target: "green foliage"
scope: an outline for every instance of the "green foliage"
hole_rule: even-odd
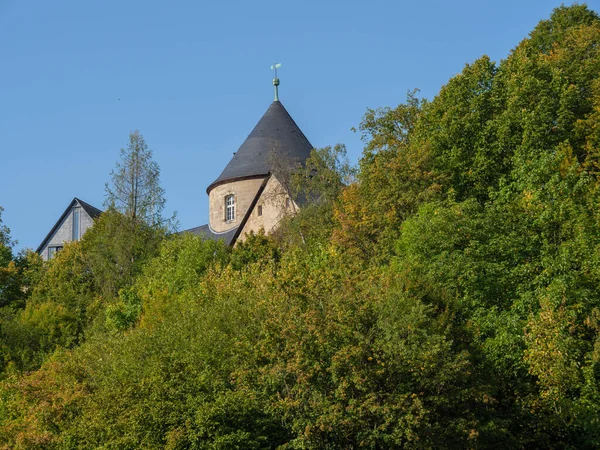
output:
[[[28,432],[19,420],[4,418],[5,439],[18,439],[31,443],[38,434],[59,445],[90,449],[107,442],[114,446],[156,448],[270,448],[280,443],[292,448],[310,448],[362,446],[435,445],[448,441],[467,443],[474,418],[464,419],[474,398],[468,387],[466,352],[454,350],[445,336],[445,320],[417,300],[401,293],[389,278],[366,273],[352,280],[342,276],[350,269],[323,250],[304,258],[303,253],[288,255],[275,276],[260,263],[247,266],[246,272],[217,268],[208,271],[199,286],[186,286],[158,311],[156,303],[146,311],[138,327],[125,334],[93,338],[71,353],[62,365],[56,378],[73,384],[56,399],[53,419],[31,411],[36,398],[51,398],[56,387],[44,380],[46,368],[25,378],[19,386],[4,383],[10,410],[27,409],[30,422]],[[388,293],[383,299],[379,295],[384,287]],[[457,399],[451,406],[444,398]]]
[[[126,290],[122,289],[119,293],[118,302],[109,305],[106,309],[106,322],[107,328],[119,331],[124,331],[131,328],[138,320],[142,311],[142,301],[135,293],[130,290]]]
[[[7,267],[0,267],[0,306],[6,306],[11,305],[16,306],[20,306],[20,301],[23,296],[23,292],[21,290],[21,284],[20,282],[21,274],[15,262],[10,260],[6,266]]]
[[[109,329],[124,329],[136,322],[141,305],[136,304],[136,298],[127,295],[145,263],[158,252],[158,247],[165,233],[110,209],[102,215],[81,241],[65,245],[62,251],[44,265],[39,255],[30,252],[22,254],[8,267],[15,272],[15,292],[12,305],[23,307],[22,311],[5,311],[0,320],[0,335],[2,339],[3,368],[11,367],[24,371],[35,369],[58,348],[71,348],[83,342],[85,335],[96,321],[108,315]],[[124,295],[118,297],[120,289]]]
[[[220,241],[204,240],[197,236],[189,233],[172,236],[162,242],[157,256],[148,262],[142,274],[137,280],[134,287],[137,294],[145,301],[149,301],[153,298],[160,297],[169,297],[189,292],[197,288],[208,269],[214,265],[223,265],[228,261],[229,249]]]
[[[267,264],[271,262],[278,262],[281,256],[281,251],[274,241],[270,239],[264,234],[264,230],[260,230],[260,232],[247,235],[244,241],[238,242],[231,255],[231,266],[237,270],[242,270],[250,264],[259,263]]]
[[[344,145],[338,144],[333,147],[312,150],[304,165],[292,173],[289,190],[291,195],[301,207],[292,217],[284,218],[275,234],[276,239],[280,247],[285,248],[301,245],[305,246],[320,245],[329,239],[335,226],[333,211],[344,187],[353,182],[356,171],[349,163]]]
[[[415,212],[419,204],[438,195],[439,181],[432,169],[431,150],[429,145],[420,141],[415,134],[415,129],[422,119],[423,109],[427,107],[427,102],[416,97],[416,91],[408,93],[406,102],[393,109],[369,110],[362,121],[360,128],[367,143],[361,163],[357,182],[343,191],[340,204],[335,208],[335,215],[338,225],[334,231],[334,241],[341,249],[363,259],[379,264],[388,261],[392,251],[397,229],[404,219]],[[383,242],[387,248],[384,252]]]
[[[553,446],[560,442],[578,447],[597,447],[598,378],[593,357],[597,338],[593,317],[598,304],[596,250],[598,246],[598,87],[600,30],[598,16],[583,6],[559,7],[548,21],[544,21],[497,67],[485,57],[468,66],[451,80],[431,102],[418,108],[414,98],[395,111],[368,112],[364,123],[370,133],[356,187],[347,190],[336,214],[342,227],[336,231],[337,241],[353,254],[372,260],[384,251],[394,254],[393,265],[408,290],[439,311],[453,311],[453,342],[471,351],[477,379],[491,383],[485,394],[494,420],[479,430],[481,442],[502,440],[510,446],[527,445]],[[403,217],[397,213],[404,210],[401,195],[407,195],[413,205]],[[421,170],[397,169],[397,161],[408,154],[405,166]],[[419,119],[410,121],[405,112],[411,104]],[[381,198],[394,200],[386,206],[375,203]],[[398,115],[406,126],[392,126]],[[391,238],[397,240],[394,253],[389,251]],[[415,185],[421,193],[410,192]]]
[[[460,200],[473,197],[482,202],[486,200],[489,191],[497,186],[500,179],[507,171],[509,153],[499,143],[497,137],[498,123],[492,119],[503,103],[503,95],[495,87],[496,65],[485,56],[468,65],[441,90],[427,110],[426,128],[424,132],[434,160],[434,170],[438,175],[438,179],[443,179],[445,186],[455,198]]]
[[[309,254],[293,252],[287,254],[269,292],[261,292],[259,296],[268,302],[267,317],[262,322],[261,338],[255,345],[256,359],[263,364],[257,371],[245,374],[245,383],[255,383],[271,398],[270,403],[295,435],[288,448],[417,447],[439,446],[448,441],[467,443],[472,419],[463,416],[472,397],[468,388],[468,362],[464,352],[455,352],[445,335],[444,318],[438,318],[416,298],[405,294],[388,275],[365,272],[322,249]],[[448,407],[444,399],[454,397],[453,409]]]
[[[12,249],[14,242],[11,238],[9,228],[4,225],[1,217],[3,209],[0,205],[0,307],[16,303],[21,296],[20,272],[17,266],[13,260],[14,259]]]
[[[165,235],[163,230],[149,225],[132,217],[120,213],[113,209],[109,209],[101,215],[94,225],[86,234],[81,242],[81,250],[85,257],[85,262],[90,276],[95,286],[95,292],[107,298],[116,297],[121,289],[131,286],[147,261],[157,253],[159,245]]]
[[[7,226],[3,225],[1,215],[4,210],[0,205],[0,267],[6,267],[13,257],[12,252],[12,247],[14,244],[10,237],[10,230]]]
[[[575,4],[569,7],[561,6],[554,10],[550,19],[546,20],[542,20],[530,34],[528,41],[525,41],[532,54],[549,54],[559,43],[564,42],[565,36],[577,28],[582,28],[597,25],[599,17],[597,13],[591,10],[585,5]]]
[[[349,162],[344,144],[338,144],[333,147],[327,147],[320,149],[313,149],[302,167],[292,174],[292,196],[311,205],[318,203],[333,203],[338,197],[343,187],[354,181],[355,170]]]
[[[23,371],[36,369],[50,353],[54,352],[57,346],[72,347],[81,341],[85,327],[94,315],[95,298],[93,281],[86,270],[85,262],[78,243],[67,244],[48,264],[40,280],[34,287],[24,309],[15,313],[5,315],[2,329],[3,341],[8,344],[9,355],[4,358]]]

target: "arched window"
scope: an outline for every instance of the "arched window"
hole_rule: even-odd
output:
[[[225,219],[227,222],[232,221],[235,219],[235,200],[234,195],[227,195],[225,198]]]

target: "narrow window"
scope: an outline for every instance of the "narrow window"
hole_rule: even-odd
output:
[[[234,195],[229,195],[225,197],[225,211],[226,209],[225,219],[227,222],[232,221],[235,219],[235,202]]]
[[[289,208],[290,204],[290,199],[288,198],[286,198],[286,208]]]
[[[76,208],[73,208],[73,217],[72,236],[72,240],[77,242],[80,238],[80,212],[78,207],[74,207]]]
[[[257,212],[258,216],[262,216],[262,205],[258,205],[258,207]]]
[[[49,246],[48,249],[48,260],[52,259],[56,254],[58,252],[64,247],[60,246]]]

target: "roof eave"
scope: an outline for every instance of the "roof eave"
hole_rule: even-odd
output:
[[[249,175],[244,176],[236,177],[220,180],[215,181],[208,186],[205,193],[210,194],[211,190],[218,186],[234,182],[247,180],[264,178],[268,176],[269,172],[263,174]]]

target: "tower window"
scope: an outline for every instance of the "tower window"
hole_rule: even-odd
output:
[[[235,200],[234,195],[227,195],[225,198],[225,219],[227,222],[232,221],[235,219]]]
[[[262,216],[262,205],[258,205],[257,212],[258,216]]]

